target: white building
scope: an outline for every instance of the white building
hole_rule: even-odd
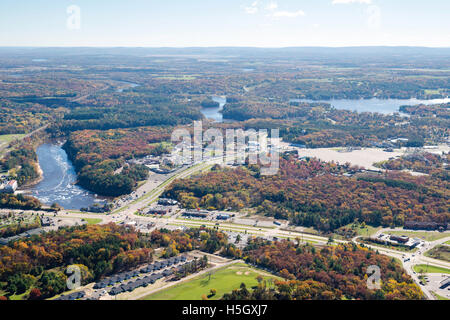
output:
[[[12,180],[8,182],[1,185],[0,186],[0,193],[15,193],[15,192],[17,189],[18,185],[16,180]]]

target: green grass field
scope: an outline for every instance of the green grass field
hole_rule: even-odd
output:
[[[382,228],[383,227],[374,227],[367,225],[365,227],[361,228],[362,227],[357,227],[354,229],[356,232],[358,236],[370,236],[374,234]],[[351,225],[352,224],[348,225],[351,226]]]
[[[333,232],[332,237],[339,240],[345,240],[349,238],[342,234],[343,229],[350,229],[354,231],[356,236],[363,236],[368,237],[374,234],[381,229],[383,228],[381,227],[374,227],[367,225],[366,224],[363,228],[360,224],[356,223],[350,223]],[[328,236],[325,234],[320,234],[323,236]],[[318,233],[317,230],[316,233]]]
[[[433,241],[444,238],[450,236],[450,233],[446,232],[447,233],[439,232],[433,232],[421,231],[423,232],[417,231],[390,231],[386,233],[397,235],[405,235],[409,237],[415,237],[423,239],[427,241]]]
[[[14,140],[17,139],[19,139],[25,136],[25,134],[10,134],[6,135],[0,135],[0,144],[5,143],[9,143]]]
[[[440,267],[432,266],[430,265],[428,266],[424,264],[419,264],[413,266],[414,271],[418,273],[441,273],[450,274],[450,269],[448,269]]]
[[[27,291],[21,294],[17,294],[11,295],[9,296],[9,300],[26,300],[31,290],[32,289],[28,289]],[[5,296],[9,293],[5,291],[3,291],[5,290],[0,290],[0,296]]]
[[[450,247],[446,245],[439,245],[426,252],[425,251],[425,256],[427,256],[436,259],[445,261],[450,262]]]
[[[214,296],[209,298],[211,300],[216,300],[221,298],[224,293],[229,293],[234,289],[238,289],[243,281],[249,289],[258,284],[256,278],[258,275],[262,275],[264,279],[279,279],[278,277],[274,276],[243,263],[237,263],[217,270],[213,274],[209,280],[209,274],[205,274],[161,291],[155,293],[145,297],[143,300],[201,300],[203,295],[209,296],[210,289],[216,289],[218,293]]]
[[[101,220],[103,219],[95,218],[83,218],[85,219],[82,219],[86,221],[88,225],[92,225],[97,224],[103,221]]]
[[[437,300],[450,300],[450,299],[449,299],[445,297],[443,297],[434,292],[431,293],[436,297]]]

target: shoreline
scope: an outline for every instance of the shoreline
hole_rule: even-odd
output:
[[[54,143],[50,140],[48,141],[44,141],[37,146],[34,151],[35,151],[37,157],[37,161],[32,163],[34,166],[39,176],[31,181],[25,184],[20,188],[23,193],[28,193],[30,192],[29,188],[34,186],[40,183],[44,178],[44,174],[42,169],[40,166],[39,162],[39,158],[37,155],[37,148],[42,145],[48,143]],[[55,144],[62,146],[65,143],[60,141],[56,140],[55,139]]]
[[[33,164],[39,176],[35,179],[31,181],[20,187],[17,191],[23,194],[30,194],[31,192],[30,188],[40,183],[44,178],[43,170],[41,168],[38,162],[33,163]]]

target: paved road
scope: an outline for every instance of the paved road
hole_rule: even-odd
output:
[[[147,208],[152,203],[158,199],[168,185],[175,179],[185,178],[189,176],[204,170],[215,163],[220,163],[220,159],[214,158],[192,166],[182,168],[172,174],[166,176],[160,181],[148,181],[135,192],[140,198],[123,204],[109,215],[90,213],[85,213],[62,210],[57,216],[76,218],[102,218],[102,223],[117,222],[124,221],[129,219],[155,223],[157,227],[162,227],[165,225],[195,226],[204,225],[212,227],[216,226],[217,221],[202,221],[178,218],[174,216],[168,218],[142,217],[134,215],[138,210]],[[258,227],[240,224],[236,224],[231,221],[220,222],[219,228],[223,230],[229,230],[237,232],[247,233],[253,235],[269,237],[290,238],[292,241],[298,238],[303,242],[311,242],[315,244],[327,244],[328,238],[295,231],[282,230],[281,227],[270,228]],[[448,237],[431,242],[428,242],[425,248],[421,248],[417,253],[406,253],[371,245],[367,245],[385,255],[397,258],[401,260],[405,269],[418,284],[419,279],[412,269],[413,265],[421,263],[450,268],[450,264],[446,262],[430,258],[424,256],[424,252],[438,245],[450,240],[450,232]],[[434,299],[433,295],[422,286],[421,287],[428,299]],[[335,243],[345,243],[350,241],[335,240]],[[43,213],[52,217],[53,213]],[[406,262],[403,261],[409,257],[411,259]],[[224,160],[227,161],[231,160],[231,157]],[[352,240],[356,243],[356,237]]]
[[[431,265],[445,268],[450,269],[450,263],[444,261],[431,258],[424,256],[425,253],[433,248],[450,240],[450,232],[447,232],[448,236],[444,238],[430,242],[425,242],[425,246],[420,248],[415,252],[402,252],[391,249],[380,247],[375,245],[371,245],[365,244],[366,246],[378,251],[383,254],[396,258],[400,260],[405,270],[413,279],[420,287],[427,299],[434,300],[436,299],[429,289],[425,286],[421,285],[420,282],[419,276],[413,269],[414,265],[421,264],[427,264]],[[394,229],[383,229],[379,231],[378,230],[377,234],[381,233],[385,233]],[[351,240],[356,243],[359,237],[356,237]]]

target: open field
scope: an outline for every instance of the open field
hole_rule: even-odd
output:
[[[102,219],[98,218],[84,218],[85,221],[90,225],[97,224],[102,222]]]
[[[366,226],[362,228],[360,227],[358,227],[354,229],[356,232],[358,236],[371,236],[383,228],[381,227],[374,227],[367,225]]]
[[[249,289],[250,288],[257,285],[256,277],[261,274],[264,279],[277,279],[277,277],[243,263],[239,263],[226,267],[225,267],[214,272],[210,280],[208,273],[165,290],[160,291],[143,298],[143,300],[201,300],[203,295],[209,296],[210,292],[210,289],[216,289],[218,294],[208,299],[213,300],[220,299],[224,293],[229,293],[234,289],[238,289],[243,281]]]
[[[445,261],[450,262],[450,246],[446,245],[441,245],[433,248],[425,253],[425,256],[436,259]]]
[[[405,235],[409,237],[413,237],[420,238],[427,241],[433,241],[441,239],[446,237],[450,237],[450,233],[446,232],[440,232],[416,231],[390,231],[386,233],[397,235]]]
[[[436,297],[437,300],[450,300],[450,299],[443,297],[434,292],[431,293]]]
[[[319,148],[315,149],[299,149],[298,153],[300,157],[315,157],[324,161],[334,161],[343,164],[347,162],[351,163],[352,165],[356,165],[364,167],[368,169],[379,170],[373,166],[374,163],[383,161],[387,160],[392,157],[399,156],[403,155],[403,151],[396,150],[395,152],[386,152],[381,149],[373,148],[364,148],[360,150],[355,150],[351,152],[339,152],[340,149],[332,148]]]
[[[0,135],[0,144],[6,143],[10,143],[12,141],[16,139],[20,139],[26,135],[24,134],[10,134],[6,135]]]
[[[450,274],[450,269],[428,265],[428,266],[424,264],[413,265],[415,266],[413,268],[415,272],[420,273],[423,271],[423,273],[441,273]]]
[[[351,223],[341,228],[349,229],[353,230],[356,234],[356,236],[367,237],[369,237],[376,233],[383,228],[381,227],[374,227],[367,225],[366,224],[363,228],[361,225]],[[333,238],[342,240],[345,239],[345,236],[337,231],[332,234]]]

